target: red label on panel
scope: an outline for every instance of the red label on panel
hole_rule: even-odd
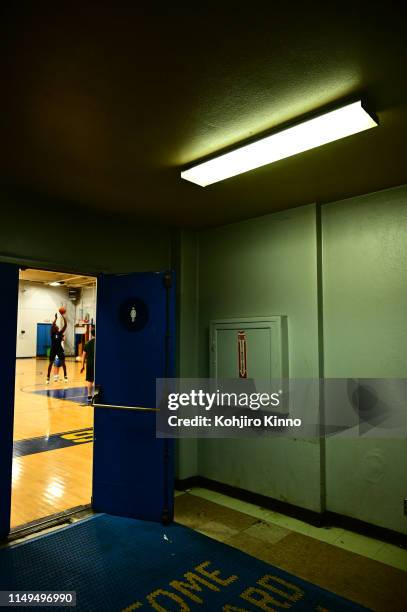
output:
[[[239,378],[247,378],[247,340],[245,331],[238,331],[238,360]]]

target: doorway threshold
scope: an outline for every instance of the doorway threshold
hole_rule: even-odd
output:
[[[12,528],[9,535],[3,545],[13,544],[35,536],[73,523],[94,514],[91,504],[72,508],[31,522]]]

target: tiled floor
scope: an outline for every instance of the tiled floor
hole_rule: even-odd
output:
[[[294,518],[247,503],[207,489],[199,488],[192,488],[189,492],[190,494],[216,503],[249,515],[284,529],[311,537],[324,542],[329,543],[344,549],[387,564],[407,572],[407,550],[400,547],[336,527],[322,528],[313,526]]]
[[[385,543],[337,528],[317,528],[272,511],[204,489],[194,488],[185,493],[177,493],[175,520],[212,538],[239,549],[260,559],[363,605],[372,610],[391,612],[406,610],[407,592],[407,558],[406,551]]]

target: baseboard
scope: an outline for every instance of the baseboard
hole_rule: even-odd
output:
[[[345,529],[351,531],[389,543],[407,549],[407,535],[384,527],[379,526],[354,518],[328,511],[324,513],[324,521],[325,526],[330,526],[334,525]]]
[[[320,513],[279,500],[245,490],[200,476],[194,476],[186,479],[175,479],[175,488],[182,491],[195,487],[206,488],[255,505],[290,516],[317,527],[328,527],[332,526],[339,527],[389,543],[402,547],[407,549],[407,535],[398,532],[387,528],[374,525],[370,523],[328,511]]]

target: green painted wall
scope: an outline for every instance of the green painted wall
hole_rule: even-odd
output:
[[[384,191],[324,206],[322,214],[323,238],[324,335],[325,377],[407,378],[407,185],[399,188]],[[327,509],[402,532],[407,533],[407,518],[403,514],[403,501],[407,494],[407,440],[332,440],[328,439],[326,453],[327,483]]]
[[[290,377],[318,377],[318,337],[315,206],[308,206],[202,232],[199,237],[199,310],[200,332],[199,372],[201,376],[208,376],[208,328],[210,320],[220,318],[288,315],[289,363]],[[320,446],[318,440],[269,439],[261,440],[206,440],[200,439],[198,453],[198,469],[200,475],[317,511],[321,510],[320,501]]]
[[[198,237],[199,282],[199,375],[208,376],[208,326],[211,319],[282,314],[288,315],[290,377],[318,377],[319,360],[326,377],[407,377],[407,186],[321,206],[321,230],[322,267],[320,271],[319,296],[323,298],[323,308],[318,312],[317,251],[317,210],[313,205],[203,232]],[[269,440],[200,440],[198,446],[198,473],[209,478],[315,510],[324,509],[324,484],[326,484],[326,509],[402,532],[407,533],[407,519],[403,513],[403,500],[407,495],[407,442],[403,440],[343,440],[328,438],[325,447],[317,441]],[[318,321],[324,333],[323,353],[318,351]]]

